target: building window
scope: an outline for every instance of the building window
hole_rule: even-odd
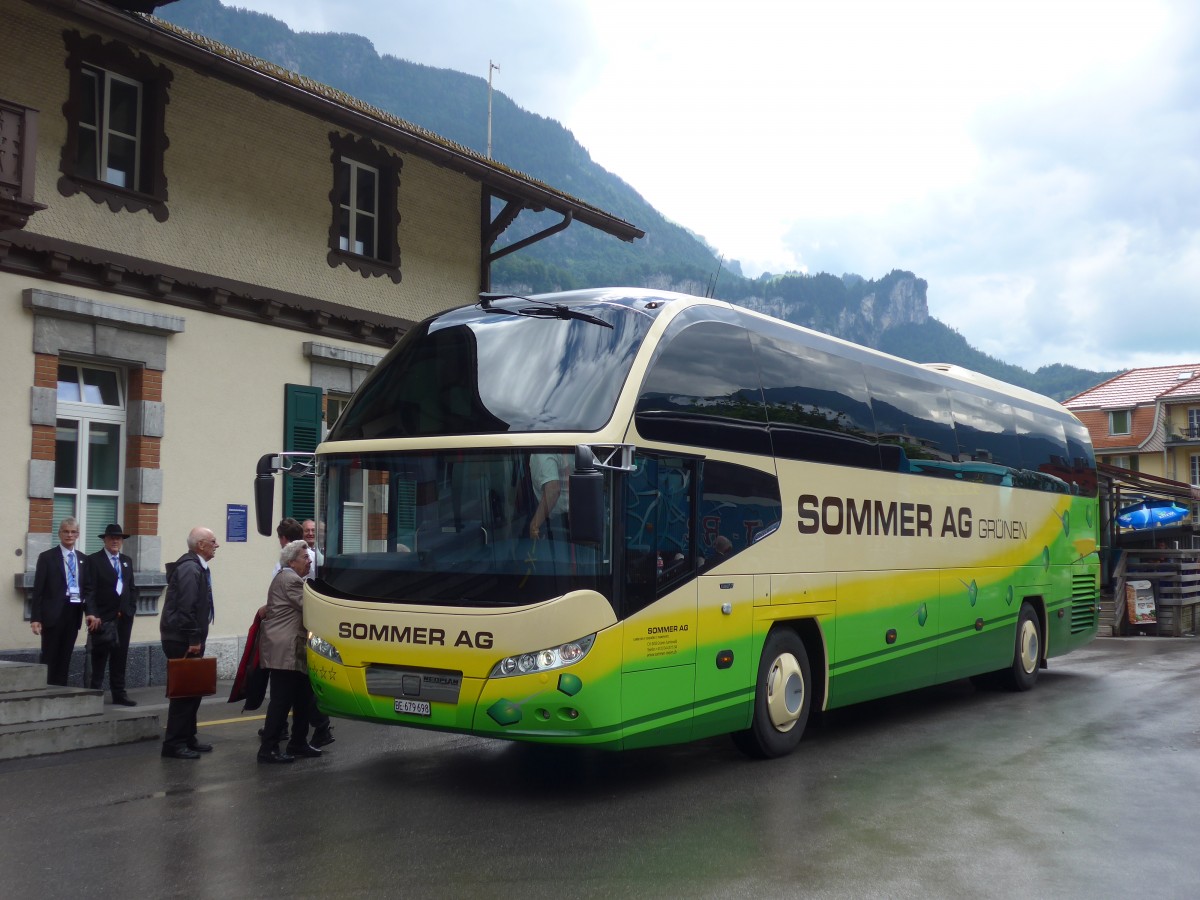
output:
[[[335,393],[326,391],[325,396],[325,404],[324,419],[322,427],[322,440],[326,438],[334,425],[352,398],[348,395]]]
[[[341,250],[375,259],[377,255],[378,240],[379,176],[378,170],[343,156],[338,183],[340,196],[339,246]]]
[[[1186,437],[1189,439],[1196,439],[1200,438],[1200,408],[1193,407],[1188,409],[1188,421]]]
[[[56,533],[63,517],[74,516],[80,523],[82,549],[92,553],[103,544],[97,536],[108,523],[120,521],[122,477],[124,471],[125,391],[123,373],[118,370],[62,362],[58,368],[53,514],[52,533]]]
[[[69,74],[69,96],[63,109],[68,127],[67,138],[62,154],[59,190],[65,197],[81,192],[98,203],[106,203],[113,212],[148,210],[159,221],[167,220],[167,192],[163,161],[167,142],[164,126],[171,71],[121,44],[102,41],[98,36],[83,37],[74,31],[64,34]]]
[[[386,276],[398,284],[400,280],[400,253],[397,234],[398,216],[398,188],[401,160],[381,149],[369,140],[335,134],[330,135],[334,183],[330,195],[333,217],[330,228],[328,262],[331,267],[345,266],[365,277]]]
[[[1129,410],[1115,410],[1109,412],[1109,435],[1127,435],[1131,433],[1131,416]]]
[[[138,82],[102,69],[83,66],[80,73],[83,89],[82,105],[80,110],[77,173],[83,177],[136,191],[140,189],[139,156],[141,140],[142,85]]]
[[[1192,455],[1190,459],[1190,482],[1193,487],[1200,487],[1200,455]]]
[[[1139,457],[1135,455],[1117,455],[1108,457],[1107,461],[1109,465],[1133,471],[1139,471]]]

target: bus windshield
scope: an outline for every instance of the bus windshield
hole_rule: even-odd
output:
[[[498,433],[600,430],[610,418],[631,364],[653,321],[653,314],[613,300],[538,305],[532,300],[509,299],[488,309],[469,307],[434,316],[408,332],[361,387],[329,435],[330,441]]]
[[[484,607],[525,605],[558,596],[572,590],[593,589],[613,600],[611,555],[607,537],[603,546],[571,544],[567,531],[568,487],[574,456],[573,448],[556,447],[513,450],[452,450],[406,453],[337,454],[323,457],[318,526],[319,577],[327,594],[346,599]]]

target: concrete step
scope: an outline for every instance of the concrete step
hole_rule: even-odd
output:
[[[0,692],[35,690],[46,686],[46,666],[41,664],[0,660]]]
[[[26,723],[0,726],[0,760],[11,759],[148,740],[161,739],[162,731],[159,715],[156,711],[121,708],[117,710],[110,709],[100,715],[66,718],[48,722]]]
[[[100,690],[42,685],[39,689],[31,690],[0,692],[0,725],[13,725],[101,715],[104,710],[104,693]]]

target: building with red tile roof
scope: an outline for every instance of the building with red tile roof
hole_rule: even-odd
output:
[[[1186,483],[1200,489],[1200,362],[1132,369],[1063,402],[1080,419],[1090,432],[1098,461],[1121,467]]]

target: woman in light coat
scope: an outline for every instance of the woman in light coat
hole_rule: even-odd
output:
[[[260,667],[269,670],[270,700],[262,735],[279,735],[291,708],[293,719],[291,735],[286,752],[280,752],[277,741],[264,739],[258,752],[258,761],[264,763],[291,763],[296,756],[319,757],[322,752],[308,743],[308,716],[313,697],[307,671],[305,650],[307,635],[303,622],[303,588],[310,561],[307,544],[301,539],[283,546],[280,559],[281,567],[272,580],[259,634],[260,648]]]

